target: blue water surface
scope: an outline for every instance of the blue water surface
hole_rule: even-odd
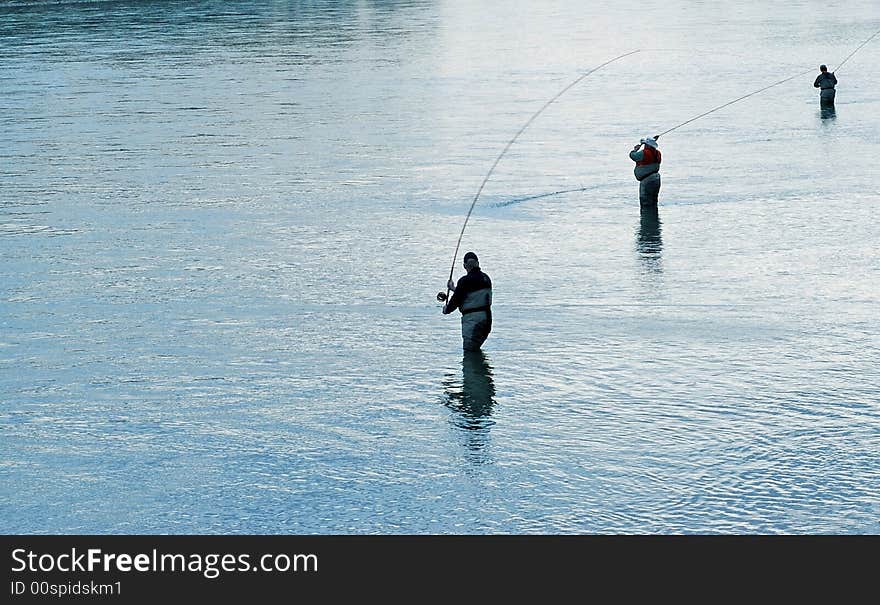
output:
[[[880,193],[872,151],[880,137],[880,40],[866,45],[840,69],[836,112],[821,112],[810,72],[661,136],[663,182],[657,216],[640,214],[629,151],[636,142],[759,88],[827,62],[831,69],[880,28],[876,6],[852,0],[828,11],[824,2],[768,3],[510,1],[14,1],[0,3],[0,527],[4,533],[306,534],[879,533],[880,527],[880,354],[876,217]],[[495,285],[494,329],[481,354],[463,357],[457,317],[442,316],[434,294],[445,287],[462,223],[479,185],[506,144],[541,106],[586,70],[635,49],[567,91],[524,131],[488,180],[465,231],[461,251],[475,250]]]

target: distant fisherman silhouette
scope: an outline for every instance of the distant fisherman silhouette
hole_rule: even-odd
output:
[[[446,286],[455,293],[443,307],[443,314],[452,313],[455,309],[459,309],[461,313],[461,326],[464,351],[478,351],[489,335],[492,325],[491,305],[492,301],[492,285],[489,276],[481,271],[477,255],[473,252],[467,252],[464,256],[463,261],[464,267],[468,273],[457,281],[456,285],[451,278]]]
[[[826,65],[821,65],[819,74],[814,82],[814,87],[820,89],[820,105],[826,107],[834,105],[836,92],[835,87],[838,81],[833,72],[828,72]]]
[[[639,144],[634,147],[629,156],[636,164],[634,170],[635,177],[640,183],[639,193],[640,207],[645,208],[657,207],[661,181],[659,172],[661,161],[661,154],[656,141],[657,137],[648,137],[640,140]]]

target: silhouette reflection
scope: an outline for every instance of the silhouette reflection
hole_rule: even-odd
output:
[[[485,449],[489,442],[489,429],[495,423],[491,418],[495,404],[495,389],[491,366],[484,351],[465,352],[462,361],[462,374],[460,383],[455,375],[447,375],[444,381],[444,404],[453,411],[451,422],[456,428],[461,429],[467,456],[472,462],[483,463],[487,461]]]
[[[641,208],[640,215],[640,222],[637,237],[637,249],[644,268],[653,273],[658,273],[662,272],[661,254],[662,250],[661,223],[658,209],[655,207]]]
[[[820,118],[823,120],[834,120],[836,117],[836,109],[834,103],[826,104],[820,102]]]

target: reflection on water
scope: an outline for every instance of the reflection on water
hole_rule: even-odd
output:
[[[836,109],[834,103],[830,104],[820,104],[820,118],[823,120],[832,120],[836,119]]]
[[[661,223],[657,207],[641,208],[639,226],[637,234],[637,250],[644,269],[652,273],[662,273],[662,259],[661,254],[662,250]]]
[[[461,431],[468,459],[476,463],[483,463],[487,461],[485,449],[488,444],[489,430],[494,423],[491,418],[495,404],[495,389],[491,366],[484,351],[465,352],[462,361],[462,375],[460,383],[455,375],[449,373],[444,380],[444,402],[453,412],[451,423]]]

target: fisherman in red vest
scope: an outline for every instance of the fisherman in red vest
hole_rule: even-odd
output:
[[[659,171],[661,160],[661,153],[656,143],[659,136],[642,138],[639,144],[635,146],[628,156],[635,162],[634,175],[640,183],[639,196],[641,208],[656,208],[661,182]]]

